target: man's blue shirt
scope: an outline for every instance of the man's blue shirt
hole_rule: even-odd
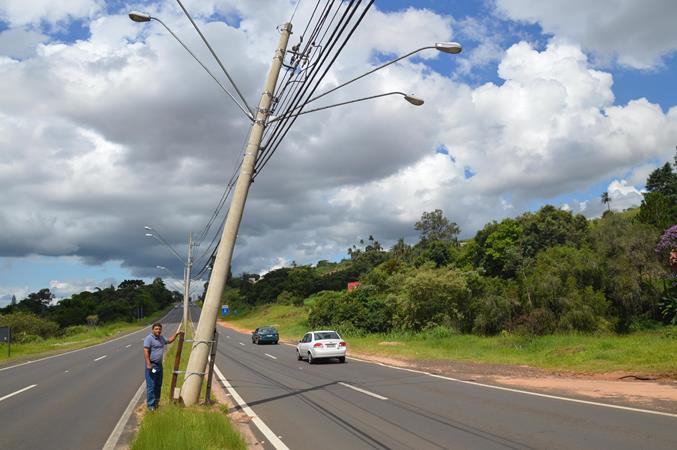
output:
[[[167,339],[163,336],[155,337],[151,332],[144,340],[144,347],[149,349],[150,355],[149,355],[151,362],[161,363],[163,358],[164,348],[168,343]]]

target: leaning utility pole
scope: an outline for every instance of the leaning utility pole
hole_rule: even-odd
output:
[[[269,116],[275,88],[283,61],[292,27],[291,22],[281,26],[281,34],[279,42],[256,113],[256,117],[251,129],[244,157],[216,256],[202,310],[196,331],[181,393],[181,397],[185,405],[189,406],[197,403],[208,359],[209,344],[213,337],[222,295],[229,271],[236,239],[250,185],[264,130]]]
[[[192,249],[193,245],[192,238],[192,232],[189,233],[188,246],[187,261],[184,270],[184,288],[183,311],[183,329],[184,333],[187,333],[188,327],[188,306],[190,294],[191,268],[192,270]]]

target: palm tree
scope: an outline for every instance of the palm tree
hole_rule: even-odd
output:
[[[609,193],[605,191],[605,192],[602,193],[601,198],[601,202],[607,206],[609,212],[610,210],[611,197],[609,195]]]

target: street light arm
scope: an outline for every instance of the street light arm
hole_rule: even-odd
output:
[[[252,119],[254,117],[254,113],[253,109],[249,106],[246,100],[238,88],[236,84],[222,63],[193,19],[189,13],[180,0],[177,0],[177,2],[189,20],[200,36],[228,79],[233,86],[243,103],[249,112]]]
[[[441,52],[451,54],[459,54],[462,50],[462,45],[455,42],[441,42],[431,46],[427,46],[419,48],[397,58],[383,64],[363,74],[345,82],[331,89],[312,98],[306,103],[296,107],[292,111],[299,109],[308,104],[335,91],[352,83],[373,73],[397,62],[401,60],[409,57],[421,51],[431,49],[436,49]]]
[[[146,227],[151,229],[154,233],[146,233],[146,236],[154,238],[160,242],[167,246],[174,255],[184,266],[187,264],[186,262],[178,253],[161,235],[158,231],[149,227]]]
[[[380,94],[338,103],[304,111],[298,113],[279,116],[277,116],[268,122],[271,123],[284,119],[298,116],[309,113],[323,110],[331,108],[378,98],[393,95],[401,95],[410,103],[416,106],[420,106],[424,103],[422,99],[397,91]]]
[[[160,23],[181,45],[195,60],[214,80],[219,86],[231,99],[246,116],[252,121],[254,120],[253,116],[250,110],[244,107],[223,85],[216,77],[200,60],[184,43],[163,21],[155,17],[150,17],[151,19],[156,21]]]

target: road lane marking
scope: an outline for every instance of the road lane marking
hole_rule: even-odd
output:
[[[264,353],[265,355],[273,359],[277,359],[278,358],[274,356],[267,353]]]
[[[394,366],[378,362],[371,361],[353,357],[347,357],[350,359],[366,363],[378,365],[394,369],[416,373],[450,381],[498,390],[500,390],[527,395],[564,401],[608,408],[670,417],[677,418],[677,414],[616,405],[590,401],[566,397],[552,395],[505,387],[458,379],[435,374],[419,370]]]
[[[81,348],[50,356],[34,360],[27,361],[23,363],[18,364],[6,367],[0,368],[0,372],[29,364],[46,360],[63,356],[73,353],[89,349],[108,344],[110,343],[124,338],[143,331],[144,331],[151,326],[148,326],[136,331],[127,334],[111,340],[90,346]],[[172,311],[171,311],[161,319],[160,318],[160,322],[170,315]]]
[[[107,355],[104,355],[98,358],[94,359],[94,362],[101,360],[107,357]]]
[[[226,338],[230,339],[230,336],[228,335],[226,335]]]
[[[130,345],[125,346],[125,348],[129,348],[133,345],[132,344],[128,344]]]
[[[230,384],[215,364],[214,369],[217,376],[230,395],[246,414],[250,416],[252,421],[260,431],[269,441],[272,446],[277,450],[290,450],[280,439],[248,405]]]
[[[121,435],[136,405],[139,401],[145,389],[145,382],[143,382],[134,395],[107,440],[102,449],[103,450],[112,450],[116,448]]]
[[[365,394],[381,400],[388,400],[388,398],[371,392],[354,386],[348,384],[343,382],[338,382],[338,384],[349,388],[354,390]]]
[[[245,346],[245,344],[241,342],[239,342],[240,345]]]
[[[0,402],[16,395],[33,388],[37,386],[37,384],[32,384],[34,385],[31,385],[21,389],[9,394],[4,396],[0,398]]]

